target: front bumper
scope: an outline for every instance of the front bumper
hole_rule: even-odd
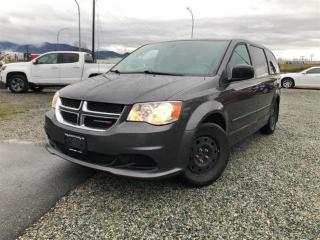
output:
[[[71,162],[95,169],[104,171],[119,175],[138,178],[158,178],[176,174],[186,169],[193,132],[189,131],[184,131],[184,125],[182,122],[163,126],[154,126],[144,123],[140,123],[121,121],[106,131],[102,132],[98,132],[76,128],[59,123],[55,117],[53,111],[49,111],[46,115],[45,130],[48,137],[48,141],[47,150],[51,153]],[[86,156],[69,152],[64,149],[65,137],[66,133],[85,137],[87,144],[87,152]],[[144,166],[130,165],[130,159],[135,159],[139,163],[139,158],[143,159]],[[128,161],[128,164],[118,165],[119,162]]]
[[[6,88],[7,87],[6,84],[0,81],[0,90],[2,88]]]
[[[0,74],[0,89],[2,87],[6,87],[5,76],[4,71],[1,71]]]

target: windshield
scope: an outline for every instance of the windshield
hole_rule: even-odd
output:
[[[185,41],[167,42],[147,45],[140,48],[131,54],[114,67],[111,71],[119,73],[140,73],[159,74],[178,75],[201,76],[205,76],[215,74],[229,42],[227,41],[197,40],[195,41]]]

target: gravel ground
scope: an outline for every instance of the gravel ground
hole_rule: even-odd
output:
[[[99,173],[61,199],[53,208],[31,227],[19,239],[189,239],[320,239],[320,107],[320,92],[309,90],[283,90],[282,94],[281,111],[277,131],[272,136],[254,135],[233,148],[228,166],[223,176],[211,186],[199,189],[187,188],[175,179],[156,181],[143,181],[119,177],[104,173]],[[39,141],[43,139],[42,118],[36,110],[21,115],[21,124],[27,119],[31,125],[36,117],[37,124],[21,135],[23,139]],[[3,130],[10,128],[16,138],[21,130],[16,130],[16,125],[6,121],[0,128],[1,139],[7,139],[11,136],[3,136]],[[50,94],[39,95],[45,104],[38,104],[42,114],[48,106],[47,101]],[[37,133],[30,133],[31,129]],[[36,97],[30,93],[30,97]]]
[[[45,141],[45,134],[43,129],[44,123],[44,115],[46,111],[50,108],[51,102],[52,97],[55,91],[53,90],[37,93],[30,92],[23,94],[13,94],[5,89],[0,89],[0,110],[5,107],[11,109],[16,109],[15,113],[11,113],[7,115],[2,116],[0,112],[0,141],[9,142],[31,142],[37,144],[43,144]]]

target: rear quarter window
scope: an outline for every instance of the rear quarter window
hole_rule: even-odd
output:
[[[79,61],[79,54],[73,53],[64,53],[60,54],[60,59],[61,63],[75,63]]]
[[[266,57],[263,49],[258,47],[252,46],[249,47],[253,63],[253,65],[255,69],[255,73],[257,78],[262,77],[268,76],[269,74],[269,68],[268,66]]]
[[[269,68],[270,73],[273,74],[279,74],[280,72],[280,70],[278,62],[274,55],[271,51],[267,50],[265,51],[267,56]]]

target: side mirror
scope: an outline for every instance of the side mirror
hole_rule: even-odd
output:
[[[246,65],[237,65],[232,68],[232,76],[230,80],[231,81],[247,80],[248,79],[254,78],[255,73],[254,72],[254,68],[252,66]]]
[[[32,62],[34,63],[32,64],[37,65],[38,63],[38,61],[36,60]]]

